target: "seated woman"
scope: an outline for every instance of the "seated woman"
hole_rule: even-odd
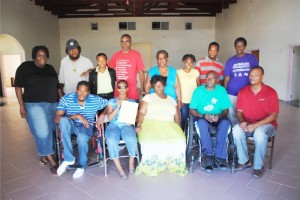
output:
[[[128,87],[128,83],[124,80],[119,80],[117,83],[117,88],[119,93],[118,97],[110,99],[107,108],[108,118],[110,121],[105,133],[106,137],[106,143],[108,148],[110,159],[112,159],[118,171],[121,178],[126,180],[127,175],[120,163],[119,156],[119,147],[120,137],[125,143],[130,156],[129,161],[129,173],[134,174],[134,157],[136,156],[137,148],[137,139],[135,130],[133,125],[129,125],[118,121],[121,105],[123,101],[136,102],[133,100],[127,98]]]
[[[154,75],[151,79],[150,83],[154,89],[154,93],[146,95],[142,100],[139,107],[137,124],[136,129],[138,136],[139,142],[141,146],[142,160],[136,169],[136,174],[144,173],[149,176],[156,176],[167,168],[172,172],[181,175],[185,175],[187,171],[185,164],[186,141],[185,136],[180,126],[180,121],[179,110],[175,100],[171,97],[164,94],[164,88],[166,84],[166,79],[160,75]]]

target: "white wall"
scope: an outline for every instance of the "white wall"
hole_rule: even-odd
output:
[[[289,45],[300,45],[300,0],[238,0],[237,4],[231,5],[229,9],[223,10],[223,13],[217,15],[216,20],[216,39],[221,45],[221,57],[223,61],[235,54],[233,44],[235,39],[240,36],[247,38],[248,43],[247,50],[258,49],[260,50],[260,65],[266,70],[264,82],[270,85],[276,89],[281,100],[286,100],[287,81],[288,49]]]
[[[300,63],[300,46],[298,46],[293,49],[293,57],[292,72],[291,89],[291,100],[299,100],[300,98]]]
[[[161,18],[157,17],[151,17],[135,18],[129,17],[127,18],[95,18],[73,19],[59,19],[59,24],[61,47],[61,55],[65,57],[65,44],[67,40],[72,38],[77,39],[82,48],[82,54],[90,58],[95,65],[95,56],[100,52],[104,52],[110,58],[114,52],[120,50],[120,36],[126,32],[132,36],[133,43],[152,43],[152,63],[157,64],[155,56],[157,51],[161,49],[167,50],[169,54],[169,64],[177,68],[182,67],[181,57],[187,53],[192,53],[198,58],[202,57],[207,55],[207,47],[209,43],[215,39],[215,17],[190,17],[186,18],[170,17]],[[169,22],[169,31],[157,30],[152,30],[152,21],[158,21]],[[136,31],[119,31],[119,22],[136,22]],[[97,21],[99,29],[98,31],[91,31],[90,24]],[[185,22],[192,22],[193,26],[193,30],[185,30]]]
[[[25,51],[25,60],[32,60],[31,55],[32,48],[37,45],[44,45],[48,47],[50,52],[50,58],[47,62],[52,65],[57,69],[59,69],[59,64],[61,59],[59,37],[59,33],[58,18],[50,14],[52,13],[46,11],[41,7],[35,6],[34,1],[24,0],[1,0],[1,33],[10,35],[14,37],[21,45]],[[9,46],[5,46],[7,51],[11,51],[13,47]]]

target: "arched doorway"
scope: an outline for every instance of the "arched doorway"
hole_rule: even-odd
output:
[[[20,43],[12,36],[7,34],[0,34],[0,77],[1,79],[0,84],[1,82],[0,96],[4,96],[13,95],[13,93],[11,92],[7,92],[7,89],[12,92],[12,86],[15,74],[15,72],[18,66],[24,61],[25,61],[25,53],[24,49]]]

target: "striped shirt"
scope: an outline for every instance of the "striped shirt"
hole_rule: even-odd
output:
[[[217,83],[220,84],[220,80],[224,80],[224,65],[216,59],[217,60],[213,61],[207,56],[206,57],[201,59],[196,63],[195,68],[196,69],[199,71],[200,75],[200,84],[202,85],[206,83],[206,76],[209,71],[215,71],[219,77],[219,79]]]
[[[88,95],[85,102],[81,107],[78,102],[78,97],[76,92],[65,95],[65,96],[62,97],[56,110],[60,110],[65,111],[65,115],[69,117],[73,115],[80,114],[87,120],[88,120],[90,125],[93,125],[94,119],[97,111],[102,109],[107,106],[108,101],[107,100],[102,98],[95,95]],[[83,123],[78,119],[73,120],[77,123]]]

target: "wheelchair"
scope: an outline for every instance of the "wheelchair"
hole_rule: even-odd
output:
[[[202,160],[204,156],[202,152],[201,139],[200,141],[201,135],[198,128],[193,116],[190,113],[187,119],[186,126],[184,127],[184,131],[186,135],[187,148],[186,153],[186,160],[189,171],[191,173],[193,172],[193,168],[195,164],[195,162],[199,162],[201,169],[205,169],[202,165]],[[228,134],[227,139],[227,156],[226,160],[227,168],[228,169],[233,173],[234,173],[235,166],[237,155],[236,148],[234,143],[231,129],[232,127],[230,126],[227,133]],[[214,154],[216,143],[217,128],[213,125],[210,130],[211,142],[212,140],[213,154]],[[213,165],[216,166],[216,164]]]
[[[88,167],[94,166],[97,165],[101,168],[105,167],[104,166],[104,154],[102,146],[102,138],[104,130],[102,128],[98,130],[96,127],[93,127],[93,133],[89,141],[89,152],[94,151],[96,155],[96,158],[88,159],[90,160],[94,160],[94,162],[90,162],[88,163]],[[56,160],[59,166],[61,164],[64,159],[63,148],[62,142],[60,129],[58,124],[56,124],[56,128],[54,138],[54,147],[56,156]],[[77,145],[75,141],[76,141],[76,135],[72,133],[71,138],[73,145],[73,149],[76,149]],[[80,166],[75,164],[67,167],[67,170],[72,170],[82,167]]]

